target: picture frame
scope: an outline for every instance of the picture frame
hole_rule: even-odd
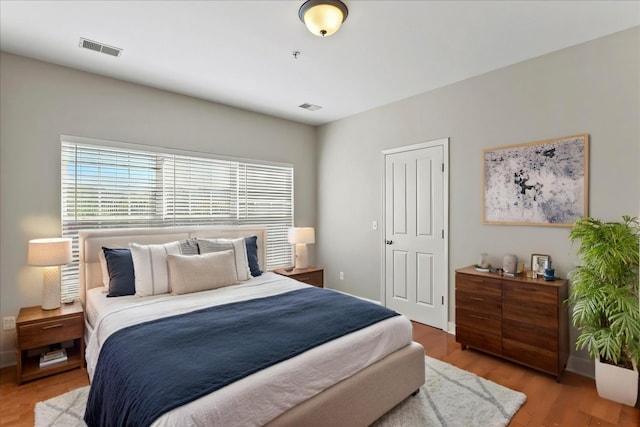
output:
[[[544,273],[543,267],[545,259],[548,263],[549,266],[551,262],[551,256],[544,254],[531,254],[531,262],[530,266],[532,273],[532,277],[535,278],[539,275],[543,275]],[[534,266],[538,266],[537,268]]]
[[[589,134],[583,134],[483,150],[483,224],[510,225],[572,226],[577,219],[588,215]]]

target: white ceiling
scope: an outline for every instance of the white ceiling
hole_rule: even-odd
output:
[[[344,0],[349,9],[348,18],[337,33],[324,39],[311,35],[298,19],[297,12],[303,0],[271,1],[14,1],[0,0],[0,46],[2,50],[103,75],[134,82],[313,125],[326,123],[525,60],[635,26],[640,25],[640,1],[370,1]],[[119,58],[79,48],[80,36],[124,49]],[[297,106],[307,102],[324,107],[313,113]],[[300,51],[298,59],[293,58],[292,51]]]

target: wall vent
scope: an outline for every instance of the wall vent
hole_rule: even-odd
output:
[[[111,56],[118,57],[120,56],[123,49],[107,45],[103,43],[98,42],[87,39],[81,37],[80,40],[79,46],[83,48],[106,54]]]
[[[310,111],[316,111],[322,108],[321,106],[316,105],[308,103],[304,103],[300,105],[299,106],[299,107]]]

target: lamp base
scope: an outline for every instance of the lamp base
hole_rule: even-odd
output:
[[[295,250],[296,254],[295,265],[295,269],[302,269],[308,267],[308,254],[307,245],[303,243],[304,244],[296,244]]]
[[[60,306],[61,295],[60,278],[60,268],[57,266],[53,266],[49,267],[45,267],[43,275],[42,300],[42,310],[49,310],[58,309]]]

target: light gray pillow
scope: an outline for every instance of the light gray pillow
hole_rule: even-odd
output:
[[[172,293],[177,295],[190,293],[213,289],[237,284],[238,283],[233,250],[215,252],[194,256],[189,256],[173,254],[167,255],[167,262]]]
[[[243,281],[250,279],[252,277],[250,272],[246,247],[244,238],[232,239],[201,239],[196,239],[200,255],[201,254],[228,250],[232,250],[234,256],[237,276],[238,280]]]

